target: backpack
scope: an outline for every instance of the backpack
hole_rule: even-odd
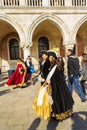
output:
[[[73,70],[73,74],[74,76],[79,75],[79,71],[80,67],[79,64],[79,60],[76,56],[75,58],[73,58],[72,62]]]

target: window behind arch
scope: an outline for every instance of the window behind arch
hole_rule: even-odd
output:
[[[38,41],[38,54],[40,58],[41,54],[41,51],[45,50],[49,50],[49,40],[45,37],[40,37]]]
[[[19,58],[19,47],[18,40],[16,39],[12,39],[9,41],[9,45],[10,57],[11,60],[15,60]]]

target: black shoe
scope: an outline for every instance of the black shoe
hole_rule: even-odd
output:
[[[87,99],[83,99],[85,100],[82,100],[82,102],[86,102],[87,100]]]
[[[56,118],[51,116],[51,117],[54,121],[58,121]]]

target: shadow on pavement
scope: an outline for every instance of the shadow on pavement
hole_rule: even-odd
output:
[[[0,87],[3,87],[6,82],[1,82],[0,85]]]
[[[56,128],[58,125],[58,121],[53,119],[50,119],[49,123],[48,121],[47,129],[45,130],[56,130]]]
[[[36,118],[32,123],[28,130],[37,130],[37,128],[39,125],[41,121],[41,119],[40,118]]]
[[[10,92],[12,92],[8,89],[6,90],[0,91],[0,96],[1,96]]]
[[[87,112],[80,111],[82,112],[75,112],[73,116],[70,118],[73,120],[73,124],[71,128],[71,130],[87,130]]]
[[[5,80],[9,79],[8,78],[8,76],[7,75],[3,73],[2,76],[1,80],[0,81],[0,87],[3,87],[6,82]]]
[[[38,82],[38,78],[36,77],[33,78],[34,85]]]
[[[29,82],[28,82],[26,86],[22,86],[19,88],[26,88],[32,86],[30,85],[35,85],[38,81],[37,77],[34,77],[33,80],[33,84]]]

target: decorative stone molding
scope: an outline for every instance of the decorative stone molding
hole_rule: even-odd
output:
[[[21,44],[20,42],[20,48],[27,49],[29,49],[32,45],[32,43],[26,44],[26,42],[22,42]]]
[[[20,44],[20,48],[24,48],[24,44]]]
[[[67,44],[64,44],[66,51],[69,49],[73,49],[73,48],[75,44],[75,42],[67,42]]]

